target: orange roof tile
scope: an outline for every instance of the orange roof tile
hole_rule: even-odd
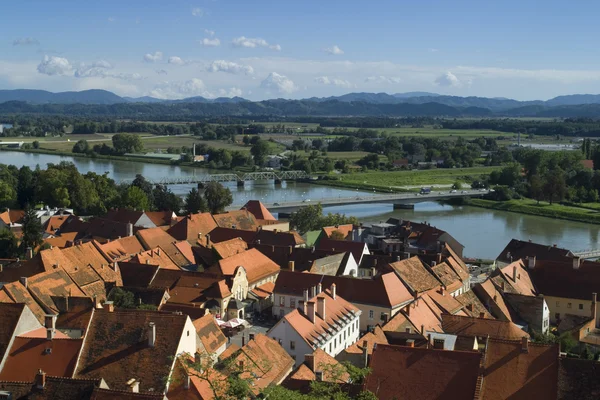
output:
[[[346,225],[331,226],[322,228],[323,233],[329,238],[331,238],[332,233],[336,231],[340,233],[342,235],[343,239],[347,240],[351,240],[351,237],[354,227],[352,224],[344,224]],[[350,234],[350,239],[348,237]]]
[[[48,238],[44,240],[44,243],[49,245],[53,247],[64,248],[73,243],[77,238],[80,232],[67,232],[61,234],[58,236]]]
[[[152,212],[145,212],[146,215],[157,227],[168,226],[171,224],[172,217],[174,216],[174,211],[154,211]]]
[[[462,281],[468,280],[470,276],[469,274],[469,270],[467,266],[464,262],[454,251],[448,244],[445,244],[444,250],[448,252],[450,256],[446,260],[446,261],[454,271],[458,274]]]
[[[522,260],[518,260],[500,269],[500,271],[504,276],[506,280],[515,290],[519,294],[530,296],[536,295],[536,290],[530,278],[528,271],[526,270]]]
[[[159,265],[161,269],[180,270],[180,269],[171,259],[160,247],[156,247],[156,248],[137,254],[128,261],[140,264]]]
[[[246,209],[248,211],[257,219],[276,221],[275,217],[268,210],[260,201],[256,200],[249,200],[242,208],[242,210]]]
[[[298,381],[312,381],[316,380],[315,372],[319,371],[323,372],[323,381],[328,382],[346,383],[351,378],[345,366],[321,349],[317,349],[310,355],[305,355],[305,362],[302,364],[290,375],[289,380]]]
[[[265,299],[272,295],[275,287],[275,283],[273,282],[268,282],[264,284],[256,287],[252,290],[252,291],[255,296],[259,298]]]
[[[480,317],[481,313],[483,313],[484,318],[493,318],[481,301],[475,294],[471,289],[455,297],[457,301],[464,305],[463,311],[468,315],[474,317]]]
[[[63,269],[55,269],[55,270],[42,273],[32,277],[28,278],[28,289],[36,300],[40,302],[47,311],[58,311],[51,297],[52,296],[73,296],[82,297],[86,295],[73,281]]]
[[[102,244],[94,241],[94,243],[107,259],[117,261],[125,260],[140,252],[144,251],[144,248],[136,236],[130,236],[115,240]]]
[[[227,338],[226,338],[217,324],[213,315],[209,313],[204,316],[193,321],[194,326],[201,342],[208,353],[213,354],[222,346],[227,343]]]
[[[178,246],[175,238],[160,228],[140,229],[136,234],[146,249],[153,249],[159,246],[177,266],[182,267],[192,264],[194,264],[194,258],[188,243],[187,247],[183,244]]]
[[[221,259],[226,258],[245,251],[248,249],[248,245],[245,241],[240,238],[235,238],[230,240],[229,240],[218,243],[212,244],[212,249],[217,252]]]
[[[443,332],[440,316],[441,312],[438,308],[431,304],[433,302],[425,295],[408,305],[400,312],[393,316],[382,328],[384,332],[403,332],[402,328],[406,321],[410,323],[415,331],[421,333],[422,329],[426,331],[439,332]],[[429,300],[430,304],[426,302],[425,297]],[[431,307],[434,307],[433,311]]]
[[[10,209],[12,210],[5,211],[2,213],[0,213],[0,220],[2,220],[6,225],[10,225],[16,223],[21,223],[25,215],[25,211],[23,210],[14,210]]]
[[[412,292],[418,291],[419,292],[424,292],[434,288],[436,288],[441,284],[426,268],[418,257],[414,256],[414,257],[392,263],[390,265]]]
[[[447,263],[443,262],[431,267],[431,269],[437,277],[442,283],[448,291],[453,292],[461,287],[462,287],[462,282],[460,277]]]
[[[225,360],[230,357],[234,354],[241,349],[237,344],[233,343],[231,343],[219,357],[220,360]]]
[[[43,324],[46,312],[40,305],[31,295],[27,289],[18,281],[16,282],[6,284],[0,289],[0,293],[5,293],[2,297],[6,298],[7,296],[13,303],[22,303],[26,304],[33,313],[39,322]]]
[[[66,222],[69,217],[72,217],[69,215],[53,215],[55,216],[51,216],[44,224],[43,227],[45,232],[49,234],[54,234],[62,225],[62,224]]]
[[[497,308],[500,315],[493,315],[498,318],[502,318],[508,321],[512,321],[511,314],[507,304],[505,302],[501,292],[499,292],[493,283],[489,278],[484,283],[478,284],[474,287],[474,289],[478,295],[481,291],[481,297],[485,297],[483,300],[485,305],[487,301],[488,302],[496,304]],[[491,303],[490,305],[487,307],[491,307]],[[494,313],[494,310],[491,311]]]
[[[259,251],[256,249],[251,249],[246,251],[221,260],[216,264],[220,272],[221,273],[226,276],[231,276],[235,274],[235,270],[240,266],[243,266],[246,272],[249,285],[255,283],[263,279],[278,273],[280,271],[280,267]]]
[[[438,289],[433,289],[427,292],[427,294],[436,304],[441,310],[447,313],[451,314],[455,314],[459,312],[464,306],[452,296],[450,294],[448,290],[442,290],[443,288]]]
[[[359,354],[363,354],[364,347],[364,343],[367,342],[367,350],[368,354],[373,354],[373,349],[375,344],[379,345],[382,344],[388,344],[388,341],[382,328],[377,325],[372,332],[367,333],[359,339],[356,343],[344,350],[347,353]]]
[[[445,333],[465,336],[488,337],[495,339],[518,340],[524,337],[529,337],[528,333],[522,330],[512,322],[485,318],[466,317],[456,315],[442,314],[442,327]]]
[[[251,213],[246,210],[239,210],[235,211],[230,211],[225,213],[213,215],[214,220],[219,227],[233,228],[243,230],[256,231],[259,225],[258,224],[255,217]]]
[[[200,235],[204,236],[218,226],[213,217],[210,213],[202,213],[198,214],[192,214],[184,217],[169,229],[166,231],[177,240],[186,240],[194,244],[198,239]]]
[[[226,397],[226,392],[228,388],[227,376],[212,368],[199,372],[193,368],[193,360],[187,361],[178,359],[166,397],[170,400],[211,400],[215,398],[215,390],[218,396]],[[185,382],[188,374],[190,378],[190,387],[186,389]]]

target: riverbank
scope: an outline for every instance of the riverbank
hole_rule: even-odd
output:
[[[499,201],[479,199],[469,199],[464,203],[469,205],[484,208],[538,216],[596,224],[600,224],[600,211],[589,208],[585,208],[558,204],[551,204],[541,201],[538,205],[536,200],[527,199],[503,201]]]

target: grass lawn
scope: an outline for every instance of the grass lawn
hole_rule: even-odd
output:
[[[501,202],[481,199],[470,199],[469,204],[476,206],[493,209],[554,218],[571,220],[591,223],[600,224],[600,208],[595,210],[573,206],[568,206],[555,203],[551,205],[546,202],[537,203],[537,201],[530,199],[513,200]]]
[[[482,175],[488,174],[495,170],[499,169],[499,167],[474,167],[472,168],[439,169],[423,170],[399,171],[381,171],[349,174],[340,176],[342,182],[357,183],[380,186],[406,186],[436,184],[451,184],[457,181],[466,182],[477,179]]]

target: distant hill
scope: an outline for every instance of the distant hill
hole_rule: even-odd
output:
[[[558,96],[549,100],[544,103],[550,106],[569,105],[592,104],[600,104],[600,95],[586,94],[576,94],[572,95],[568,95]]]
[[[13,101],[21,101],[33,104],[71,104],[75,103],[84,104],[113,104],[126,102],[123,98],[111,92],[97,89],[87,90],[76,92],[75,91],[54,93],[42,90],[17,89],[15,90],[0,90],[0,102]]]
[[[404,98],[421,97],[433,97],[442,96],[440,95],[435,93],[427,92],[408,92],[404,93],[399,93],[393,94],[394,97],[404,99]]]
[[[128,102],[139,103],[158,103],[166,101],[164,99],[160,99],[148,96],[144,96],[142,97],[135,98],[129,97],[124,97],[122,98]]]

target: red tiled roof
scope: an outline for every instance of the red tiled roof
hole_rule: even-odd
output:
[[[252,231],[236,229],[219,227],[215,227],[209,234],[211,244],[218,243],[236,238],[240,238],[247,243],[252,243],[256,235],[256,231]],[[202,235],[204,236],[198,241],[204,242],[202,244],[206,247],[206,235]]]
[[[245,241],[240,238],[236,238],[229,240],[218,243],[213,244],[211,248],[212,250],[216,251],[220,258],[226,258],[245,251],[248,249],[248,245]]]
[[[508,283],[513,287],[516,293],[529,296],[535,295],[536,291],[527,271],[521,260],[518,260],[498,270],[503,274],[503,275]]]
[[[263,279],[278,273],[280,271],[280,267],[256,249],[251,249],[246,251],[221,260],[216,264],[219,272],[226,276],[231,276],[235,274],[235,271],[239,266],[243,266],[246,272],[249,285],[255,283]]]
[[[415,301],[406,306],[403,310],[392,317],[382,328],[384,332],[395,332],[404,333],[405,323],[407,320],[412,326],[414,331],[422,334],[422,330],[442,333],[443,331],[441,324],[441,312],[426,294]]]
[[[122,277],[123,286],[142,287],[148,287],[150,286],[160,267],[156,265],[142,264],[134,262],[121,262],[117,264]]]
[[[311,381],[315,381],[316,377],[315,372],[320,371],[323,373],[322,379],[324,382],[345,383],[349,381],[350,377],[345,366],[321,349],[317,349],[310,355],[305,355],[305,362],[298,367],[286,380],[285,386],[292,390],[304,390],[309,386]]]
[[[88,399],[92,399],[93,391],[100,386],[101,380],[76,379],[60,377],[46,376],[45,385],[43,389],[38,388],[34,382],[0,382],[0,390],[10,392],[13,399],[44,400],[71,400],[76,399],[81,400]]]
[[[141,264],[158,265],[161,269],[180,270],[180,269],[166,253],[161,247],[157,247],[150,250],[137,254],[131,258],[130,262]]]
[[[496,259],[498,260],[508,262],[512,262],[519,259],[524,259],[531,256],[535,256],[537,260],[567,261],[571,261],[570,251],[566,249],[531,242],[512,239]]]
[[[359,339],[356,343],[344,350],[344,352],[348,353],[357,354],[363,354],[364,348],[364,343],[367,342],[367,350],[368,354],[372,354],[375,344],[379,345],[382,344],[389,344],[384,332],[381,327],[377,325],[372,332],[367,333]]]
[[[58,312],[57,308],[52,299],[52,296],[71,296],[82,297],[87,295],[78,287],[63,269],[55,269],[55,270],[42,273],[28,279],[28,289],[36,300],[40,302],[47,311],[51,311]]]
[[[488,336],[493,339],[518,340],[524,337],[529,337],[528,333],[522,330],[512,322],[485,318],[468,317],[455,315],[442,314],[442,327],[445,333],[465,336],[486,337]]]
[[[418,257],[415,256],[408,259],[391,263],[390,262],[390,267],[399,275],[402,280],[409,288],[413,292],[424,292],[439,287],[440,283],[426,268]]]
[[[584,168],[590,169],[594,169],[594,161],[592,160],[581,160],[581,164],[582,164]]]
[[[201,233],[203,237],[217,227],[217,224],[210,213],[201,213],[199,214],[192,214],[183,218],[169,229],[166,231],[177,240],[186,240],[192,243],[195,243]]]
[[[44,317],[46,313],[45,311],[31,295],[27,289],[18,281],[12,283],[6,284],[0,289],[0,293],[5,293],[0,297],[8,298],[15,303],[22,303],[26,304],[33,313],[40,323],[44,323]]]
[[[478,385],[478,376],[481,355],[475,352],[449,351],[386,345],[378,345],[371,358],[370,364],[371,372],[366,378],[364,386],[382,400],[389,399],[415,400],[430,399],[474,399]]]
[[[193,321],[194,326],[197,334],[204,347],[204,350],[210,354],[215,354],[220,347],[227,343],[227,338],[226,338],[217,324],[213,315],[209,313],[202,317]]]
[[[484,305],[490,309],[494,303],[497,307],[497,310],[492,309],[491,314],[500,313],[497,315],[493,315],[497,318],[501,318],[507,321],[512,321],[511,313],[500,291],[498,291],[492,281],[489,279],[479,285],[479,283],[474,286],[475,293],[483,300]]]
[[[68,377],[72,376],[82,344],[82,339],[55,339],[48,341],[45,335],[40,338],[20,337],[16,337],[10,350],[4,367],[0,373],[0,380],[9,381],[30,381],[34,379],[36,374],[39,369],[43,370],[47,375],[61,377]]]
[[[468,315],[474,317],[479,317],[483,313],[485,318],[493,318],[481,301],[475,294],[471,289],[455,297],[457,301],[464,305],[463,311]]]
[[[273,294],[274,289],[276,285],[272,282],[268,282],[264,284],[256,287],[252,290],[252,293],[257,297],[262,299],[266,299]]]
[[[435,289],[429,290],[427,294],[435,303],[442,311],[451,314],[455,314],[462,310],[464,306],[452,296],[450,294],[447,290]]]
[[[152,212],[145,212],[146,215],[157,227],[168,226],[171,224],[172,218],[174,214],[173,211],[154,211]]]
[[[54,234],[63,224],[64,223],[72,216],[70,215],[55,215],[53,216],[52,216],[44,223],[43,228],[46,233],[50,234]]]
[[[59,235],[60,236],[51,237],[44,239],[44,243],[52,247],[63,248],[67,247],[75,242],[80,235],[80,232],[66,232]]]
[[[14,210],[10,209],[12,210],[5,211],[2,213],[0,213],[0,220],[2,220],[6,225],[10,225],[16,223],[22,223],[22,221],[25,215],[25,211],[23,210]]]
[[[214,220],[219,227],[233,228],[243,230],[256,231],[259,225],[254,215],[246,210],[239,210],[235,211],[230,211],[225,213],[213,215]]]
[[[597,263],[593,263],[583,262],[578,269],[574,269],[572,260],[567,262],[555,261],[536,261],[536,267],[528,271],[531,280],[535,285],[539,293],[548,296],[587,300],[591,299],[592,293],[597,293],[600,286],[600,268]]]
[[[146,249],[152,249],[160,247],[177,266],[182,267],[194,263],[194,258],[189,247],[189,242],[187,249],[184,245],[177,246],[177,241],[171,235],[160,228],[147,229],[139,230],[136,234]]]
[[[18,304],[0,303],[0,360],[2,360],[14,333],[21,316],[25,307],[25,304]]]
[[[304,240],[298,233],[293,231],[285,232],[266,230],[263,229],[257,232],[254,238],[253,242],[263,244],[275,246],[284,246],[286,247],[291,246],[293,247],[305,244]]]
[[[118,261],[125,260],[138,253],[144,251],[144,248],[136,236],[129,236],[102,244],[95,241],[93,242],[96,246],[108,260],[114,260]]]
[[[348,240],[348,235],[350,235],[350,240],[354,227],[352,224],[347,224],[345,225],[340,225],[336,226],[324,227],[322,228],[322,232],[329,238],[331,238],[332,233],[336,231],[340,233],[343,237],[343,239]]]
[[[351,252],[355,259],[358,265],[360,264],[366,245],[365,243],[359,242],[346,241],[334,240],[327,238],[322,238],[319,242],[317,247],[322,250],[326,250],[335,249],[336,252]]]
[[[246,209],[248,211],[257,219],[276,221],[275,217],[268,210],[260,201],[256,200],[249,200],[242,208],[242,210]]]

